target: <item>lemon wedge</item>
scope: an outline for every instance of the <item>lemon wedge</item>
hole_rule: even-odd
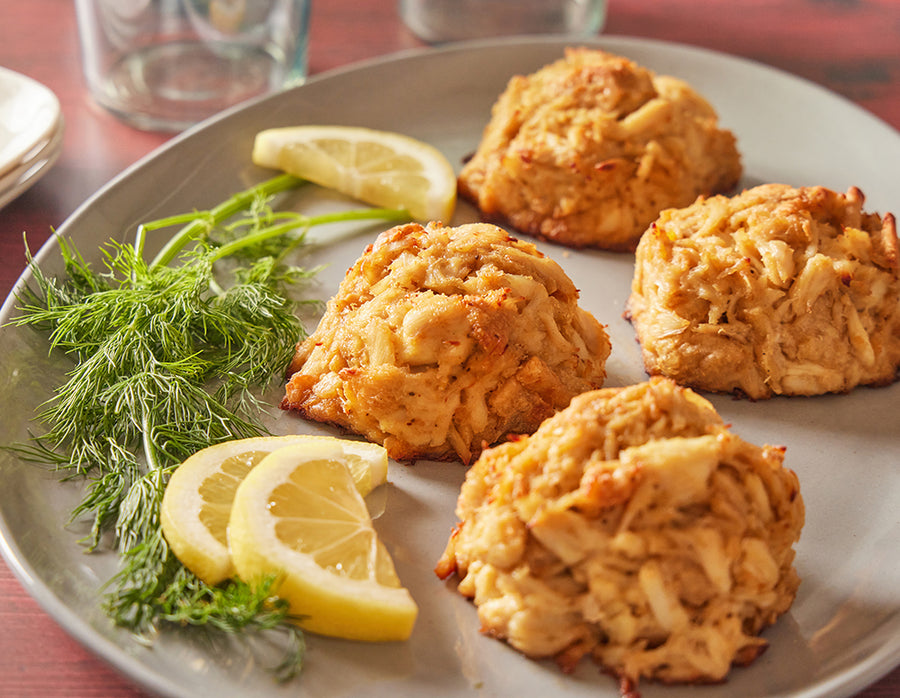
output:
[[[311,125],[270,129],[257,133],[251,158],[256,165],[281,170],[379,207],[406,208],[415,220],[450,222],[456,203],[456,178],[453,168],[441,152],[425,142],[396,133],[351,126],[315,126]]]
[[[347,464],[356,487],[363,497],[386,480],[388,467],[387,453],[384,448],[375,444],[316,435],[291,435],[240,439],[211,446],[192,455],[174,471],[166,487],[161,506],[161,528],[165,538],[176,557],[206,584],[214,585],[235,574],[227,543],[227,529],[235,493],[241,481],[269,453],[288,446],[303,448],[313,444],[328,444],[339,449],[341,459]]]
[[[409,592],[401,586],[389,553],[377,535],[363,499],[355,487],[351,473],[333,444],[321,443],[311,447],[291,447],[271,452],[246,476],[236,491],[228,531],[230,549],[239,578],[253,585],[270,574],[278,577],[275,593],[287,600],[299,625],[310,632],[341,638],[374,642],[406,640],[411,634],[418,610]]]

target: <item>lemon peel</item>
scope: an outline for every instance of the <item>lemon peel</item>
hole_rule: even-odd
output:
[[[284,448],[267,455],[241,482],[235,495],[228,531],[228,541],[239,578],[251,584],[277,574],[275,592],[287,601],[300,626],[311,632],[348,639],[375,642],[406,640],[411,634],[419,609],[407,589],[401,586],[390,555],[376,533],[364,501],[354,485],[352,476],[332,444],[321,443],[309,448]]]
[[[192,455],[174,471],[166,487],[160,510],[162,532],[173,553],[194,574],[209,585],[217,584],[234,575],[234,567],[227,543],[227,529],[235,492],[246,475],[271,452],[287,447],[307,448],[314,444],[327,444],[338,447],[349,469],[356,487],[363,497],[386,480],[388,468],[387,453],[383,447],[366,442],[354,441],[323,435],[290,435],[257,437],[230,441],[211,446]]]
[[[456,203],[456,178],[453,168],[441,151],[422,141],[397,133],[360,127],[307,125],[267,129],[256,134],[252,155],[254,164],[284,171],[376,206],[407,209],[415,220],[450,222]]]

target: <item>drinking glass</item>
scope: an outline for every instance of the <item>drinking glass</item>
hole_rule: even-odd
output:
[[[89,91],[95,101],[126,122],[146,130],[179,131],[222,110],[260,95],[302,82],[306,76],[310,0],[75,0],[85,77]]]
[[[417,36],[431,43],[509,35],[553,34],[588,36],[602,30],[606,17],[606,0],[399,0],[399,13],[404,22]]]

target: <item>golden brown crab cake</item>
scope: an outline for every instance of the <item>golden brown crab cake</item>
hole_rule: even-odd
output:
[[[578,306],[578,291],[559,265],[528,242],[517,240],[499,227],[481,223],[450,227],[434,223],[400,225],[381,234],[347,273],[315,331],[298,346],[282,405],[312,419],[346,428],[384,446],[395,460],[427,459],[468,461],[485,447],[511,433],[531,432],[545,417],[566,406],[574,395],[603,385],[610,344],[605,330],[592,315]]]
[[[545,421],[534,434],[485,450],[468,472],[457,503],[458,524],[435,571],[442,579],[457,574],[459,592],[474,600],[482,632],[505,641],[531,658],[554,657],[564,670],[573,670],[582,657],[590,656],[632,688],[642,678],[671,682],[715,682],[723,680],[733,664],[749,664],[767,645],[757,634],[790,608],[800,582],[792,561],[806,515],[797,476],[783,465],[784,448],[752,445],[731,434],[709,402],[690,390],[658,376],[638,385],[592,391],[573,398],[569,407]]]
[[[626,313],[634,324],[647,371],[698,389],[741,394],[757,399],[780,395],[810,395],[848,391],[859,385],[883,385],[895,381],[900,363],[900,276],[898,272],[898,242],[894,217],[863,212],[864,196],[854,187],[844,195],[819,186],[795,188],[777,183],[755,187],[732,198],[720,196],[702,200],[684,209],[664,211],[642,240],[636,252],[636,267]]]
[[[734,135],[718,126],[718,116],[709,103],[682,80],[655,74],[625,58],[592,49],[568,49],[563,58],[527,76],[514,76],[498,99],[474,156],[463,166],[458,181],[460,195],[474,203],[487,219],[505,221],[521,232],[574,247],[594,247],[612,250],[633,250],[640,236],[662,209],[689,205],[700,194],[727,192],[737,184],[743,170]]]

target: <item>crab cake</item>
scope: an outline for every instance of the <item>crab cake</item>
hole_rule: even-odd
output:
[[[582,657],[590,656],[632,689],[642,677],[667,682],[721,682],[733,664],[748,664],[763,651],[767,642],[757,634],[790,608],[800,582],[792,562],[806,513],[795,473],[783,466],[784,448],[751,445],[730,433],[708,401],[669,380],[658,377],[633,386],[592,391],[573,398],[570,406],[544,422],[534,434],[485,450],[468,472],[457,503],[458,524],[435,571],[442,578],[459,575],[458,591],[474,600],[483,633],[503,640],[530,657],[554,657],[564,670],[573,670]]]
[[[859,385],[885,385],[895,380],[900,362],[900,278],[898,274],[898,242],[894,217],[863,212],[864,195],[854,187],[843,195],[821,187],[794,188],[777,183],[756,187],[732,198],[715,196],[683,209],[665,211],[642,239],[636,253],[636,266],[626,314],[633,321],[647,371],[698,389],[741,394],[757,399],[780,395],[810,395],[848,391]]]
[[[312,419],[346,428],[384,446],[393,459],[408,460],[423,458],[469,462],[486,444],[497,442],[511,432],[531,432],[545,417],[566,406],[574,395],[602,385],[611,344],[599,321],[577,305],[578,291],[559,265],[527,242],[516,240],[497,226],[481,223],[450,227],[432,223],[399,225],[381,234],[347,273],[315,331],[297,347],[282,405]]]
[[[594,50],[569,48],[563,58],[527,76],[515,76],[497,100],[476,152],[463,168],[457,181],[460,195],[474,203],[487,219],[507,222],[519,231],[573,247],[595,247],[612,250],[633,250],[641,234],[664,208],[689,205],[701,194],[727,192],[736,185],[743,170],[733,134],[719,127],[716,111],[685,82],[671,77],[659,76],[625,58]]]

